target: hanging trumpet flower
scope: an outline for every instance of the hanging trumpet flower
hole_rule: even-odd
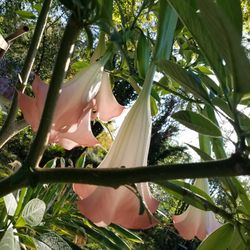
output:
[[[90,64],[87,68],[83,69],[75,78],[65,83],[63,87],[61,88],[49,136],[49,143],[57,143],[69,150],[77,146],[93,146],[99,143],[93,135],[91,130],[90,121],[97,116],[103,121],[107,121],[115,117],[120,115],[124,108],[124,107],[118,104],[112,92],[108,73],[104,72],[103,68],[107,60],[107,56],[103,56],[100,60]],[[41,81],[37,75],[32,85],[32,87],[35,97],[30,97],[22,93],[19,93],[19,106],[23,113],[25,119],[28,124],[30,124],[33,130],[37,131],[43,110],[48,90],[48,85]]]
[[[140,215],[140,203],[137,195],[130,188],[123,186],[116,189],[108,187],[79,184],[74,184],[73,188],[79,197],[77,204],[79,209],[83,215],[99,226],[106,226],[112,223],[118,224],[124,227],[132,229],[143,229],[151,227],[158,222],[152,215],[156,210],[158,206],[158,202],[152,196],[147,183],[136,184],[137,190],[141,197],[145,205],[145,211]],[[146,166],[150,140],[151,130],[151,116],[149,99],[151,90],[152,79],[154,72],[154,66],[151,66],[144,84],[144,87],[137,100],[127,115],[110,150],[98,168],[119,168],[123,166],[127,167]]]
[[[176,228],[179,233],[184,239],[189,240],[193,239],[195,236],[199,239],[202,240],[208,235],[214,231],[222,225],[217,221],[213,212],[209,211],[204,211],[194,207],[190,205],[185,212],[179,215],[177,215],[173,216],[174,227]],[[209,192],[208,185],[208,180],[206,179],[196,179],[194,185],[199,188],[208,193]]]

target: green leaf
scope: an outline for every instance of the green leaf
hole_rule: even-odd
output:
[[[245,230],[245,228],[240,226],[238,227],[235,226],[234,229],[234,231],[231,242],[230,241],[230,245],[228,249],[229,250],[247,250],[248,248],[247,246],[244,242],[247,242],[247,238],[248,234]],[[245,240],[243,242],[242,238]]]
[[[239,181],[236,177],[231,177],[231,180],[235,188],[237,189],[239,198],[241,199],[242,203],[246,210],[248,215],[250,215],[250,201],[247,194],[245,189],[244,189]]]
[[[186,144],[190,147],[199,155],[202,160],[207,161],[213,160],[213,158],[209,155],[205,153],[205,152],[198,148],[194,146],[187,143]]]
[[[11,193],[10,193],[2,198],[4,198],[4,201],[6,209],[8,215],[13,216],[15,213],[17,206],[17,202],[13,194]]]
[[[153,116],[157,115],[158,111],[158,107],[157,106],[156,101],[151,95],[150,98],[151,112],[152,116]]]
[[[227,17],[229,19],[230,23],[234,25],[234,26],[240,37],[242,34],[242,18],[241,1],[239,0],[219,0],[215,1],[217,2],[220,8],[224,13]]]
[[[31,226],[36,226],[40,224],[42,220],[45,213],[46,207],[45,203],[41,200],[37,198],[33,199],[26,204],[22,212],[22,216],[26,222],[28,224]]]
[[[53,249],[46,244],[41,241],[37,240],[38,239],[33,238],[33,242],[35,246],[36,250],[51,250]],[[55,248],[57,249],[59,250],[59,248]]]
[[[174,32],[177,24],[178,17],[174,9],[169,5],[167,3],[165,0],[160,0],[159,3],[159,11],[158,24],[157,39],[155,49],[155,54],[154,59],[156,60],[165,59],[169,60],[171,54],[174,36]]]
[[[95,229],[90,227],[86,227],[85,229],[87,234],[97,242],[101,245],[111,250],[119,250],[119,246],[118,246],[112,242],[109,238],[105,236],[100,233]]]
[[[163,60],[158,63],[159,68],[168,76],[169,76],[177,82],[196,97],[203,100],[204,101],[209,103],[210,101],[206,91],[199,80],[196,78],[194,78],[194,73],[192,76],[192,74],[188,72],[180,66],[178,64]]]
[[[90,63],[88,63],[85,61],[76,61],[78,62],[74,62],[71,66],[71,70],[75,71],[75,73],[76,73],[85,68],[90,65],[88,64]]]
[[[72,249],[64,239],[58,235],[54,233],[50,232],[51,233],[45,233],[41,235],[40,234],[39,241],[40,241],[44,244],[50,248],[47,249],[56,250],[62,249],[65,250],[72,250]],[[37,242],[34,241],[35,245]]]
[[[250,81],[250,77],[249,73],[250,69],[250,65],[249,60],[246,55],[241,45],[241,37],[239,33],[233,27],[231,22],[234,18],[229,18],[214,2],[207,0],[197,0],[200,9],[202,21],[209,36],[213,38],[214,44],[217,51],[221,58],[221,63],[226,66],[226,70],[228,71],[226,79],[230,90],[235,92],[244,94],[250,92],[250,85],[248,84]],[[238,16],[238,9],[236,6],[236,10],[232,10],[231,0],[225,5],[225,0],[220,2],[224,2],[224,6],[231,9],[229,14],[233,16]],[[234,6],[240,3],[236,0]]]
[[[130,241],[137,243],[143,243],[143,242],[142,238],[141,238],[133,232],[118,225],[114,224],[112,224],[111,227],[118,233]]]
[[[170,182],[185,188],[198,195],[209,201],[211,204],[215,204],[214,203],[211,197],[206,192],[199,188],[184,181],[176,180],[172,180],[174,181],[170,181]]]
[[[20,250],[20,246],[18,241],[17,240],[14,235],[13,228],[8,228],[0,242],[0,249],[3,250]]]
[[[207,237],[201,244],[197,249],[198,250],[212,250],[210,249],[217,250],[227,250],[227,249],[229,246],[234,230],[234,226],[228,223],[223,225]]]
[[[110,240],[116,245],[119,246],[119,249],[124,250],[131,250],[131,249],[125,241],[120,237],[111,231],[105,228],[104,228],[98,227],[100,228],[96,228],[97,231],[108,238]]]
[[[26,222],[22,216],[20,216],[17,220],[15,226],[17,228],[25,227],[26,223]]]
[[[209,137],[204,135],[199,134],[199,147],[202,152],[207,153],[205,154],[209,156],[208,159],[204,159],[201,157],[202,160],[212,160],[211,156],[210,158],[211,152],[211,142]]]
[[[220,109],[227,115],[231,118],[235,117],[234,116],[232,112],[229,107],[228,103],[223,100],[223,99],[218,97],[214,97],[213,99],[212,97],[212,104],[216,106]]]
[[[40,4],[36,4],[32,6],[34,7],[33,8],[39,13],[40,13],[42,9],[42,5]]]
[[[221,5],[217,4],[213,1],[207,0],[188,0],[184,1],[180,0],[167,0],[176,10],[180,17],[195,39],[215,73],[220,82],[225,93],[233,91],[245,94],[250,91],[250,74],[248,73],[250,70],[250,63],[241,45],[241,38],[236,29],[233,29],[234,23],[231,23],[233,18],[239,20],[239,10],[234,11],[231,5],[231,1],[227,5],[231,8],[230,12],[234,16],[230,19],[225,13],[226,11],[222,10]]]
[[[208,207],[207,206],[204,202],[205,201],[204,198],[196,195],[192,192],[187,189],[180,186],[178,182],[178,184],[175,183],[175,181],[167,181],[159,183],[158,183],[164,190],[170,194],[174,195],[177,198],[197,208],[205,211],[209,211]],[[197,191],[197,189],[199,188],[195,187],[192,189]],[[207,203],[210,201],[206,201]]]
[[[151,52],[150,48],[150,44],[148,40],[143,33],[144,32],[140,32],[140,34],[137,45],[136,55],[136,59],[137,69],[140,77],[143,79],[145,78],[146,74],[150,61]]]
[[[21,17],[27,19],[35,19],[36,17],[32,12],[28,11],[17,10],[15,11],[16,13],[17,14]]]
[[[201,134],[202,134],[215,137],[219,137],[221,136],[221,132],[219,128],[210,120],[204,116],[200,114],[192,112],[193,111],[179,111],[172,115],[173,118],[181,123],[185,126]]]

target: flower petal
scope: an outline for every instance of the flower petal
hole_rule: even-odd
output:
[[[99,143],[97,139],[94,136],[91,129],[90,122],[90,117],[91,109],[87,114],[83,116],[79,123],[79,124],[72,125],[72,127],[77,127],[72,129],[73,131],[69,128],[67,132],[62,133],[62,132],[55,131],[55,132],[54,136],[51,136],[49,142],[52,143],[56,143],[64,147],[65,149],[70,150],[75,147],[78,146],[86,147],[87,146],[93,146],[98,144]]]
[[[37,131],[39,125],[41,114],[38,110],[37,105],[37,104],[34,98],[28,96],[20,92],[18,92],[18,100],[19,106],[22,111],[24,118],[27,123],[31,125],[32,129],[35,131]]]
[[[97,225],[100,226],[106,226],[112,223],[118,224],[124,227],[132,229],[145,229],[153,226],[158,222],[153,216],[148,214],[146,211],[141,215],[139,215],[139,206],[138,197],[131,191],[123,186],[116,189],[105,187],[98,187],[91,195],[84,199],[77,202],[79,210],[87,217]],[[156,204],[150,204],[151,208],[154,208],[154,212],[158,205],[157,201]]]
[[[61,90],[57,104],[54,118],[55,128],[57,130],[65,126],[65,124],[77,123],[82,112],[91,100],[96,96],[101,84],[102,68],[103,68],[100,62],[95,62],[97,63],[92,64],[86,68],[78,74],[71,80],[66,83]]]
[[[202,240],[219,227],[222,225],[216,220],[216,219],[213,212],[209,211],[204,211],[194,207],[190,205],[185,212],[179,215],[177,215],[173,216],[174,227],[176,228],[179,233],[184,239],[189,240],[193,239],[195,236],[199,239]],[[208,181],[205,177],[205,179],[196,179],[194,185],[198,187],[204,191],[208,193],[209,191],[208,185]]]
[[[96,97],[96,102],[98,115],[99,119],[105,122],[111,120],[111,119],[120,115],[124,109],[124,107],[117,102],[112,92],[109,73],[105,72],[103,72],[102,76],[101,85],[100,89]]]

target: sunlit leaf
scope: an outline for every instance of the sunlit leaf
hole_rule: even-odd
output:
[[[12,193],[9,193],[9,194],[3,197],[4,199],[6,210],[8,215],[13,216],[15,213],[17,207],[17,203],[16,199]]]
[[[16,9],[16,13],[23,18],[31,19],[35,19],[36,17],[33,13],[29,11],[17,10]]]
[[[43,218],[46,208],[46,207],[45,203],[41,200],[37,198],[33,199],[26,204],[22,212],[22,216],[26,222],[28,224],[32,226],[36,226],[40,224]]]
[[[230,243],[234,230],[234,228],[232,224],[231,224],[228,223],[223,225],[206,238],[197,249],[198,250],[212,250],[210,249],[217,250],[227,250],[230,245]]]
[[[171,6],[166,3],[168,2],[164,0],[160,0],[159,3],[159,20],[158,31],[158,35],[155,48],[155,58],[156,60],[165,59],[169,60],[171,54],[172,48],[173,43],[174,33],[176,26],[178,17],[175,11]]]
[[[198,80],[197,76],[196,78],[189,72],[188,72],[180,66],[178,64],[170,62],[171,61],[163,61],[163,60],[158,63],[159,68],[168,76],[169,76],[179,83],[179,84],[191,93],[196,97],[201,99],[205,101],[206,102],[210,102],[206,91],[202,85],[200,80]]]
[[[8,228],[10,229],[7,229],[3,237],[0,242],[0,249],[3,250],[20,250],[19,242],[17,240],[14,235],[13,228]]]

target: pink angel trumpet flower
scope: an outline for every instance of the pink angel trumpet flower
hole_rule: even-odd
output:
[[[56,107],[49,136],[49,143],[57,143],[69,150],[77,146],[93,146],[99,143],[92,133],[90,123],[94,108],[101,120],[103,117],[105,122],[119,115],[123,111],[124,107],[117,103],[116,99],[113,96],[110,82],[103,78],[103,76],[109,73],[103,73],[103,67],[107,59],[103,58],[84,69],[71,80],[65,83],[61,89]],[[23,113],[25,121],[30,124],[33,130],[37,132],[43,110],[49,86],[40,80],[40,79],[37,75],[32,85],[32,87],[35,97],[31,97],[19,92],[19,106]],[[106,105],[107,102],[109,106]]]
[[[105,227],[112,223],[120,225],[126,228],[135,229],[146,229],[155,225],[158,221],[152,215],[156,210],[158,206],[158,201],[153,198],[149,188],[148,183],[138,183],[136,187],[142,198],[147,209],[141,214],[139,214],[140,206],[139,200],[135,193],[125,186],[121,186],[116,189],[110,187],[98,186],[83,184],[73,184],[73,188],[78,197],[77,205],[81,213],[98,226]],[[104,159],[97,168],[119,168],[123,166],[127,167],[146,166],[150,140],[151,130],[151,116],[149,99],[151,87],[152,79],[146,79],[145,86],[138,99],[128,113],[109,151]],[[152,76],[154,69],[152,69]]]
[[[204,239],[210,234],[221,226],[221,224],[217,221],[213,212],[211,211],[204,211],[190,205],[185,212],[179,215],[177,215],[173,216],[174,227],[176,228],[179,233],[184,239],[189,240],[193,239],[195,236],[199,239],[202,240]],[[208,193],[209,193],[208,181],[205,177],[205,179],[196,179],[194,185],[204,191]]]

